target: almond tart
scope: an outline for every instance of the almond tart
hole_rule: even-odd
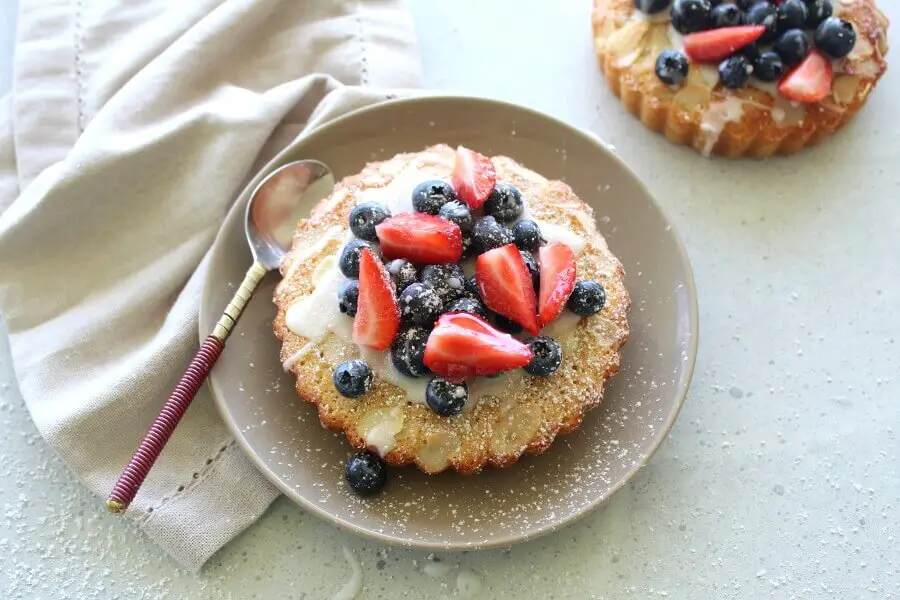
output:
[[[572,431],[580,425],[586,411],[601,404],[605,381],[620,369],[620,348],[630,333],[626,317],[630,305],[622,266],[597,230],[592,210],[565,183],[549,180],[504,156],[487,157],[471,150],[440,145],[367,165],[360,173],[346,178],[297,227],[293,248],[281,266],[282,279],[273,293],[277,311],[273,330],[282,343],[282,366],[295,376],[299,397],[316,407],[323,426],[344,433],[354,448],[378,453],[388,465],[414,464],[428,474],[447,469],[474,474],[487,465],[506,468],[523,455],[546,452],[558,434]]]
[[[650,129],[664,134],[671,142],[691,146],[705,155],[766,158],[776,154],[789,155],[819,143],[848,122],[860,110],[886,69],[888,18],[869,0],[781,0],[777,2],[680,0],[594,0],[592,20],[596,54],[607,82],[624,106]]]

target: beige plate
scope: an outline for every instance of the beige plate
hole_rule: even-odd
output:
[[[287,496],[316,514],[356,532],[388,542],[433,549],[463,549],[504,545],[547,533],[583,515],[606,500],[643,466],[665,437],[679,411],[691,379],[697,347],[698,310],[692,273],[683,246],[666,217],[634,174],[593,137],[553,119],[527,109],[495,101],[454,97],[432,97],[392,102],[354,112],[288,147],[246,189],[279,165],[302,158],[320,159],[334,170],[337,179],[358,172],[366,163],[441,142],[466,145],[488,155],[505,154],[551,179],[565,180],[596,212],[600,229],[627,270],[626,285],[634,302],[630,313],[631,337],[624,349],[621,372],[610,382],[602,406],[588,414],[579,430],[559,438],[544,456],[523,458],[509,469],[489,469],[474,477],[449,474],[428,477],[413,468],[391,469],[389,485],[377,498],[362,500],[346,490],[342,465],[350,449],[343,436],[322,429],[314,409],[297,398],[292,377],[283,373],[279,359],[279,344],[270,327],[275,311],[270,297],[278,275],[269,273],[249,305],[209,379],[222,416],[253,463]],[[200,312],[200,337],[207,335],[251,262],[241,226],[246,190],[214,244]]]

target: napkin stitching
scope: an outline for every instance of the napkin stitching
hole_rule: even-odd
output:
[[[186,484],[179,485],[174,493],[164,497],[156,505],[148,507],[143,515],[137,519],[137,522],[144,523],[152,517],[154,511],[162,507],[170,501],[176,499],[183,493],[195,487],[203,482],[214,469],[227,450],[235,445],[236,441],[233,439],[229,442],[225,442],[218,451],[214,457],[206,459],[205,466],[193,473],[192,480]]]
[[[369,86],[369,76],[367,55],[366,48],[366,42],[363,34],[364,28],[362,18],[360,17],[360,13],[363,9],[362,3],[361,1],[357,3],[356,17],[357,25],[357,36],[360,46],[360,84],[364,86]]]
[[[84,107],[83,92],[85,87],[83,81],[83,62],[82,58],[83,42],[83,31],[81,23],[83,0],[76,0],[74,15],[74,59],[76,86],[77,125],[79,137],[84,131]]]

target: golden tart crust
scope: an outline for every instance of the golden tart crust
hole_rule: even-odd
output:
[[[655,60],[662,50],[674,47],[680,38],[670,25],[667,11],[651,18],[636,9],[632,0],[594,0],[592,19],[596,55],[609,86],[626,108],[652,130],[662,133],[672,142],[690,146],[706,155],[765,158],[776,154],[789,155],[822,141],[848,122],[862,107],[886,69],[888,19],[871,0],[834,0],[834,14],[853,23],[857,33],[857,43],[848,57],[835,62],[835,78],[831,95],[819,103],[803,105],[792,104],[780,95],[773,84],[750,85],[739,90],[727,90],[720,84],[714,66],[691,64],[686,85],[677,88],[666,85],[655,75]]]
[[[517,369],[500,396],[482,397],[456,417],[440,417],[423,404],[410,401],[403,390],[377,377],[371,391],[359,399],[349,399],[337,394],[331,379],[335,365],[360,355],[356,345],[331,334],[295,361],[296,354],[309,341],[286,327],[286,311],[295,301],[313,292],[315,267],[340,251],[346,237],[349,213],[364,190],[386,186],[412,168],[425,179],[448,178],[454,165],[454,149],[441,144],[418,153],[400,154],[387,161],[371,163],[360,173],[340,181],[332,195],[317,206],[309,219],[299,222],[293,250],[281,266],[282,280],[273,295],[277,310],[273,331],[282,342],[281,358],[296,377],[296,389],[300,397],[316,407],[324,427],[343,432],[354,447],[364,449],[374,428],[391,437],[391,448],[383,456],[390,465],[416,464],[423,472],[434,473],[450,468],[463,473],[476,473],[486,465],[504,467],[515,463],[521,455],[546,452],[557,435],[577,429],[586,411],[601,404],[605,381],[620,369],[619,349],[630,334],[626,316],[631,301],[624,285],[624,270],[596,228],[592,210],[564,182],[548,180],[505,156],[492,157],[499,180],[518,187],[531,214],[540,220],[569,228],[585,240],[585,248],[577,258],[578,277],[601,281],[607,293],[607,303],[599,314],[581,319],[573,329],[558,338],[563,350],[563,363],[557,372],[548,377],[533,377]]]

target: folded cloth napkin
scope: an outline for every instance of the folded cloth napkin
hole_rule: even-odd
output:
[[[331,1],[261,0],[90,0],[22,0],[15,60],[14,95],[0,100],[0,307],[9,331],[15,371],[28,408],[43,437],[95,494],[106,496],[198,346],[197,315],[206,254],[230,205],[257,168],[295,136],[328,119],[419,85],[419,62],[411,19],[398,0]],[[201,390],[128,512],[152,538],[188,568],[197,569],[218,549],[261,515],[278,493],[246,460],[217,415],[208,390]]]

